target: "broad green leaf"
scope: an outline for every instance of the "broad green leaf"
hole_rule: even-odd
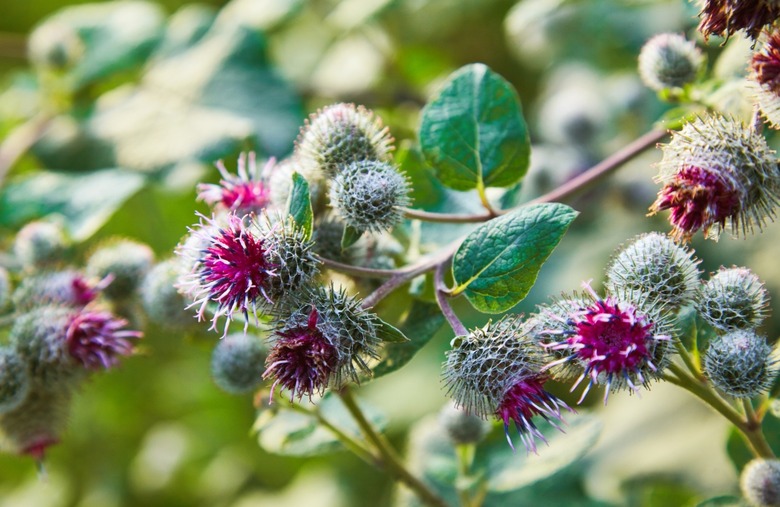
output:
[[[383,348],[383,358],[373,369],[373,377],[379,377],[397,370],[409,362],[420,349],[425,346],[441,327],[445,320],[437,305],[414,300],[408,312],[400,321],[399,326],[401,332],[408,337],[408,341],[401,343],[388,343]]]
[[[363,231],[360,231],[351,226],[347,225],[344,229],[343,235],[341,241],[341,246],[342,250],[347,248],[355,244],[359,240],[363,233]]]
[[[37,27],[31,35],[31,57],[35,63],[46,66],[48,56],[59,51],[69,51],[75,58],[75,63],[68,71],[76,88],[81,88],[119,72],[142,65],[162,37],[164,26],[164,14],[161,8],[152,2],[138,1],[124,1],[122,2],[98,3],[68,7],[58,11]],[[63,46],[70,49],[57,48]]]
[[[486,313],[501,313],[507,311],[524,298],[535,282],[539,271],[578,213],[564,204],[549,203],[524,207],[483,224],[466,238],[455,253],[452,269],[456,286],[453,293],[463,293],[476,309]]]
[[[377,333],[378,337],[385,343],[406,343],[410,341],[400,330],[388,323],[380,319],[380,324]]]
[[[79,241],[85,240],[93,234],[131,197],[143,187],[145,179],[142,175],[117,168],[97,171],[88,174],[78,175],[44,171],[28,174],[10,183],[0,191],[0,223],[5,226],[16,227],[30,220],[52,214],[59,214],[66,218],[72,237]]]
[[[258,444],[269,453],[292,456],[312,456],[337,451],[343,448],[340,442],[328,429],[321,425],[313,414],[307,414],[285,406],[286,401],[281,401],[278,406],[265,409],[260,412],[252,428],[258,435]],[[309,410],[318,410],[323,418],[355,439],[362,439],[360,430],[338,397],[329,392],[322,399],[312,403],[302,400],[293,402]],[[381,429],[385,424],[385,419],[377,410],[362,403],[358,404],[374,426]]]
[[[724,495],[707,499],[697,504],[696,503],[696,507],[745,507],[746,504],[739,497],[728,495]]]
[[[303,229],[306,239],[311,238],[313,230],[313,214],[309,189],[309,185],[305,178],[297,172],[294,172],[292,176],[293,185],[288,200],[287,207],[289,215],[292,216],[297,226]]]
[[[518,96],[511,84],[482,64],[472,64],[463,67],[451,75],[441,91],[423,109],[419,137],[423,153],[428,163],[437,170],[440,180],[446,185],[457,190],[483,189],[490,186],[503,187],[517,183],[525,174],[529,166],[530,141],[527,127],[523,118]]]

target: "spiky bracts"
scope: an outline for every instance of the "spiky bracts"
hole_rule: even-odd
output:
[[[708,378],[718,390],[730,396],[738,398],[752,398],[768,391],[771,387],[778,373],[777,360],[773,357],[772,348],[766,342],[765,338],[750,330],[738,330],[727,333],[712,340],[708,347],[704,357],[704,371]]]
[[[560,325],[536,331],[538,341],[553,353],[564,356],[548,364],[547,369],[570,363],[581,372],[572,387],[572,391],[587,379],[587,384],[579,401],[580,403],[594,385],[605,385],[605,403],[610,392],[627,389],[637,393],[641,386],[647,386],[651,380],[658,379],[669,360],[671,336],[671,330],[665,319],[651,309],[612,295],[603,298],[596,294],[588,283],[584,283],[583,303],[560,320]],[[548,320],[561,317],[549,314]]]
[[[699,261],[695,259],[693,252],[683,247],[663,234],[654,232],[637,236],[624,245],[613,257],[606,271],[606,288],[612,294],[619,295],[630,301],[644,301],[649,306],[660,306],[670,309],[676,309],[690,302],[695,294],[699,285],[699,271],[697,266]]]
[[[775,209],[780,199],[780,172],[774,157],[774,151],[769,148],[764,138],[738,121],[719,116],[705,116],[687,124],[679,131],[672,134],[672,141],[662,146],[663,156],[656,179],[664,185],[650,210],[651,214],[667,209],[671,210],[672,237],[687,242],[700,228],[708,238],[717,239],[722,230],[729,230],[732,234],[745,236],[755,228],[760,229],[777,214]]]
[[[190,270],[177,286],[195,302],[191,305],[197,307],[198,320],[204,320],[209,304],[214,306],[211,329],[217,329],[218,320],[224,316],[226,320],[223,335],[227,334],[228,328],[236,313],[242,314],[247,327],[250,313],[256,317],[259,311],[274,304],[268,293],[272,277],[276,277],[277,266],[272,261],[272,245],[253,222],[229,213],[222,222],[213,218],[201,217],[201,221],[191,229],[192,236],[176,250]]]
[[[514,424],[524,445],[529,452],[536,452],[536,440],[547,441],[533,421],[534,416],[540,416],[556,427],[561,418],[561,409],[571,410],[566,404],[542,388],[548,376],[541,371],[545,363],[545,354],[528,335],[519,316],[510,315],[495,323],[488,323],[484,328],[472,330],[469,335],[456,337],[452,342],[452,347],[443,366],[443,380],[448,394],[454,401],[456,406],[485,419],[491,416],[503,421],[508,442],[512,445],[509,430],[510,423]]]
[[[221,176],[220,184],[201,184],[197,185],[198,199],[205,201],[213,209],[237,213],[238,215],[253,214],[259,214],[271,201],[271,195],[269,179],[276,163],[273,159],[269,160],[261,170],[259,169],[254,151],[247,154],[243,152],[239,157],[237,167],[237,174],[230,173],[221,160],[215,164]]]
[[[661,33],[648,40],[642,48],[638,60],[639,74],[645,84],[650,88],[656,91],[679,88],[695,81],[704,66],[704,55],[696,46],[694,42],[688,40],[682,35],[670,33]]]
[[[273,379],[272,391],[277,387],[288,390],[291,398],[323,394],[327,387],[337,388],[347,381],[359,382],[359,373],[370,375],[368,360],[378,359],[378,348],[381,342],[378,336],[379,320],[373,313],[362,308],[360,301],[350,296],[342,289],[336,289],[331,286],[318,288],[298,298],[299,302],[295,310],[279,319],[271,337],[272,347],[267,359],[264,377]]]
[[[351,104],[339,103],[324,108],[312,115],[303,127],[296,142],[296,155],[302,164],[309,170],[318,173],[321,177],[334,178],[345,166],[358,161],[388,161],[393,149],[393,139],[387,128],[382,125],[381,119],[364,107]]]
[[[716,329],[725,332],[757,328],[767,316],[769,304],[769,295],[760,279],[748,269],[743,267],[734,267],[730,268],[722,268],[710,277],[708,281],[701,286],[696,296],[695,305],[697,310],[703,319]]]

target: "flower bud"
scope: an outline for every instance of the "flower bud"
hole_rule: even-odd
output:
[[[258,337],[250,334],[234,333],[222,338],[213,351],[211,361],[211,370],[214,381],[220,389],[232,394],[241,394],[249,392],[255,389],[262,383],[265,366],[266,348]]]
[[[440,424],[445,430],[450,439],[455,445],[470,444],[475,444],[481,442],[487,434],[490,428],[489,424],[478,416],[471,414],[452,405],[448,404],[443,407],[439,413],[438,419]]]
[[[25,277],[13,293],[12,300],[17,311],[28,311],[44,305],[56,305],[77,308],[82,308],[96,299],[103,284],[92,285],[82,273],[71,269],[67,269],[62,271],[48,272]]]
[[[29,392],[30,386],[30,379],[26,364],[22,357],[17,354],[13,349],[3,346],[0,350],[0,414],[13,410],[23,402]]]
[[[772,348],[767,344],[765,339],[752,331],[742,330],[737,330],[715,338],[711,342],[704,356],[704,370],[707,376],[715,387],[725,394],[739,398],[751,398],[765,392],[771,387],[772,383],[778,372],[775,361],[772,356]]]
[[[650,233],[638,236],[622,247],[612,259],[607,269],[605,286],[610,293],[641,305],[648,304],[652,307],[658,305],[673,309],[687,304],[695,294],[699,284],[699,272],[697,265],[699,261],[693,258],[693,252],[687,250],[660,233]]]
[[[728,332],[741,329],[748,330],[758,327],[766,317],[769,304],[769,296],[759,278],[747,268],[739,267],[722,268],[707,281],[700,289],[696,298],[696,309],[704,320],[717,329]]]
[[[301,298],[297,308],[286,318],[278,320],[271,338],[272,348],[266,360],[267,368],[263,376],[274,379],[272,391],[278,386],[289,390],[291,399],[296,395],[300,398],[318,393],[322,395],[327,387],[337,388],[349,381],[358,382],[358,372],[370,375],[367,360],[378,358],[378,350],[381,340],[378,336],[379,320],[374,314],[362,308],[359,300],[348,296],[343,289],[338,290],[331,287],[320,287]]]
[[[390,164],[373,161],[362,161],[345,166],[333,181],[330,192],[330,202],[344,222],[358,231],[367,231],[377,232],[390,230],[403,220],[403,208],[410,204],[409,194],[410,190],[409,181]]]
[[[503,421],[507,440],[512,447],[509,431],[510,422],[514,423],[527,450],[536,452],[536,439],[547,441],[531,419],[538,414],[557,428],[556,421],[561,421],[561,409],[569,409],[566,404],[543,389],[547,377],[542,371],[546,355],[525,332],[519,316],[509,314],[496,323],[489,322],[484,328],[472,330],[467,336],[459,336],[452,340],[451,349],[443,366],[443,379],[448,395],[453,398],[455,405],[482,418],[493,416]]]
[[[639,57],[639,73],[644,83],[650,88],[656,91],[667,89],[680,88],[695,81],[702,69],[704,61],[703,54],[692,41],[688,41],[681,35],[670,33],[663,33],[655,36],[646,42],[642,48]]]
[[[357,161],[389,161],[393,140],[388,129],[382,125],[381,119],[362,106],[341,103],[329,106],[312,115],[302,129],[296,143],[296,154],[304,164],[323,176],[331,178],[338,174],[344,166]]]
[[[742,471],[740,478],[740,486],[743,496],[747,500],[751,507],[772,507],[780,505],[780,461],[775,459],[769,459],[757,458],[749,462]]]
[[[332,214],[328,214],[323,218],[316,222],[315,225],[312,238],[314,242],[313,248],[316,253],[324,258],[344,263],[351,263],[353,246],[343,249],[342,242],[345,226],[344,222],[337,216]]]
[[[103,291],[106,297],[115,300],[125,299],[133,296],[146,274],[152,267],[154,260],[154,254],[149,246],[129,239],[118,239],[100,247],[91,254],[87,262],[86,269],[87,273],[96,278],[101,279],[110,278],[110,282]]]
[[[170,259],[159,263],[148,272],[140,288],[141,302],[144,309],[150,320],[159,325],[171,328],[183,328],[194,323],[193,315],[185,309],[190,302],[174,287],[183,273],[178,259]]]
[[[277,305],[292,296],[312,282],[319,273],[319,261],[314,254],[312,248],[314,244],[312,240],[306,239],[304,231],[296,225],[291,216],[278,220],[273,226],[267,216],[266,223],[262,225],[267,232],[264,233],[270,246],[269,253],[269,261],[275,268],[275,276],[269,278],[266,293]]]
[[[671,210],[672,237],[686,241],[690,240],[695,232],[702,229],[708,238],[716,239],[724,228],[733,234],[745,236],[755,228],[762,229],[767,220],[774,218],[776,205],[780,200],[780,174],[774,154],[763,137],[738,121],[718,116],[705,116],[687,124],[679,132],[673,132],[671,142],[662,146],[663,154],[656,180],[665,184],[650,210],[651,214],[667,209]]]
[[[67,423],[70,406],[71,394],[70,388],[61,384],[33,382],[27,396],[16,408],[7,412],[0,414],[0,433],[3,439],[3,443],[13,451],[21,455],[27,455],[39,461],[43,460],[45,452],[50,446],[58,443]]]
[[[18,261],[27,269],[39,268],[62,260],[68,248],[68,243],[62,228],[54,223],[38,221],[28,223],[17,233],[14,244],[14,253]]]

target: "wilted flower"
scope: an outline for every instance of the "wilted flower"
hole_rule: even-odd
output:
[[[296,395],[300,398],[318,393],[322,394],[327,387],[339,387],[347,380],[358,381],[358,371],[370,375],[366,360],[378,358],[378,347],[381,340],[377,335],[379,322],[374,314],[361,308],[359,301],[347,295],[343,290],[321,287],[301,299],[305,301],[289,316],[279,320],[272,336],[273,346],[266,360],[267,367],[263,378],[274,378],[272,390],[278,385],[290,392],[291,399]]]
[[[769,36],[761,51],[754,52],[752,57],[750,79],[755,85],[756,99],[761,111],[773,128],[780,128],[780,31],[774,30]]]
[[[700,17],[699,29],[706,39],[713,34],[728,38],[739,30],[744,30],[749,37],[756,40],[764,27],[771,24],[780,17],[780,5],[774,0],[704,0]]]
[[[780,197],[780,173],[773,152],[768,146],[764,138],[737,121],[718,116],[711,116],[697,119],[685,125],[681,131],[673,133],[671,142],[662,146],[664,156],[658,166],[660,170],[656,180],[665,183],[650,210],[651,214],[667,209],[671,210],[672,235],[677,239],[689,241],[695,232],[702,229],[707,237],[717,239],[722,229],[729,229],[732,233],[745,235],[755,227],[761,229],[765,222],[773,217]]]

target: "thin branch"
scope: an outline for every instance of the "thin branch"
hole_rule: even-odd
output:
[[[366,277],[367,278],[388,278],[398,273],[399,269],[382,269],[361,267],[343,263],[326,258],[318,255],[317,257],[321,262],[323,266],[329,269],[350,275]]]
[[[386,470],[409,487],[424,503],[434,507],[447,507],[446,503],[425,484],[409,472],[400,459],[396,452],[383,436],[377,432],[365,416],[353,396],[348,386],[342,389],[339,393],[341,400],[367,439],[371,442],[382,457]]]
[[[407,208],[404,212],[406,218],[411,219],[416,219],[428,222],[457,223],[478,223],[486,221],[493,217],[490,213],[464,214],[439,213]],[[496,213],[503,213],[500,210]]]
[[[434,280],[435,292],[436,300],[440,309],[453,330],[456,336],[464,336],[468,335],[468,331],[457,316],[454,311],[449,302],[444,281],[444,270],[448,263],[444,262],[438,265],[435,271]]]

